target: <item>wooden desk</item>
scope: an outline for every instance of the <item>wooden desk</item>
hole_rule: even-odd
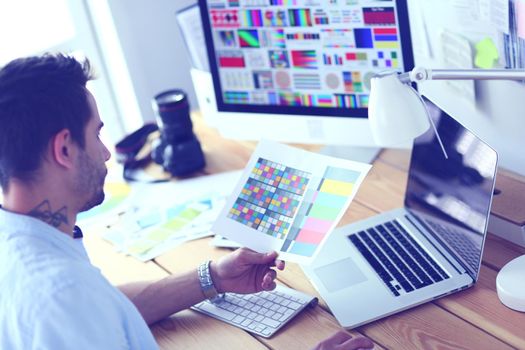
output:
[[[496,349],[525,348],[525,314],[513,311],[502,305],[497,298],[495,282],[497,272],[506,262],[525,253],[525,249],[488,234],[479,281],[474,287],[453,295],[397,314],[355,329],[350,333],[366,335],[376,343],[376,348],[411,349]],[[270,339],[262,338],[190,310],[183,311],[151,328],[162,349],[309,349],[340,328],[324,302],[296,264],[288,263],[285,271],[278,273],[279,282],[320,298],[319,306],[301,313],[297,318]],[[138,280],[159,278],[169,274],[195,269],[205,259],[216,259],[230,251],[211,247],[208,238],[186,243],[146,264],[114,252],[110,244],[91,234],[85,238],[86,246],[94,264],[100,267],[109,280],[116,284]],[[408,162],[408,152],[387,150],[381,153],[340,224],[346,224],[402,205]],[[207,158],[206,174],[244,168],[254,147],[253,143],[223,140],[215,131],[204,127],[198,119],[195,126]]]

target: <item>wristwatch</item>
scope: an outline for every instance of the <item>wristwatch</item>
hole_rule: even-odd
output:
[[[204,295],[210,302],[215,303],[223,298],[224,294],[219,294],[215,286],[211,277],[210,268],[210,259],[200,264],[197,270],[201,289]]]

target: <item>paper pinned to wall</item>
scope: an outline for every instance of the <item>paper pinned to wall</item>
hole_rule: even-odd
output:
[[[503,34],[491,21],[491,15],[495,21],[498,17],[496,10],[493,15],[490,10],[492,5],[483,5],[477,0],[449,0],[450,10],[453,21],[444,28],[449,31],[461,36],[466,39],[472,44],[477,43],[489,37],[497,48],[499,55],[499,60],[494,64],[497,66],[505,66],[505,58],[503,54],[504,51]],[[509,14],[500,21],[500,27],[505,27],[504,21],[508,32],[509,28]]]
[[[199,6],[195,4],[176,12],[176,17],[187,48],[189,52],[194,67],[200,70],[209,71],[209,65],[206,50],[206,43],[202,26]]]
[[[479,4],[478,0],[450,0],[450,4],[452,8],[454,14],[456,18],[456,22],[460,23],[464,23],[465,26],[469,26],[473,22],[479,22],[480,16]]]
[[[277,251],[281,259],[294,262],[306,264],[311,262],[341,218],[351,202],[371,166],[367,164],[330,157],[267,141],[261,141],[252,156],[235,189],[227,200],[223,210],[212,228],[213,232],[260,252]]]
[[[447,31],[443,31],[440,36],[444,63],[447,68],[454,69],[469,69],[473,67],[473,56],[471,47],[469,41],[460,35]],[[462,96],[473,103],[475,103],[475,86],[473,80],[448,80],[446,83],[453,88]]]
[[[428,58],[432,58],[433,56],[432,48],[430,44],[430,37],[428,34],[428,28],[426,22],[424,9],[421,5],[419,0],[410,2],[411,10],[411,14],[412,24],[414,28],[412,28],[411,32],[413,36],[413,48],[415,52],[416,56],[421,57]]]
[[[509,31],[509,0],[479,0],[478,4],[480,16],[480,20],[488,23],[493,26],[499,31],[508,35]]]

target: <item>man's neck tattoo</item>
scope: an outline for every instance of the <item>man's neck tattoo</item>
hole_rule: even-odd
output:
[[[67,213],[67,207],[65,206],[53,213],[50,204],[48,200],[45,200],[29,212],[28,215],[34,217],[43,221],[53,226],[54,227],[58,227],[62,224],[68,224]]]

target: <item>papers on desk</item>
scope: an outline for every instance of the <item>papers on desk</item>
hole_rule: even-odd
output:
[[[226,173],[167,183],[126,185],[126,197],[119,202],[118,210],[107,210],[100,212],[98,216],[90,215],[84,218],[89,223],[98,217],[106,227],[101,236],[115,245],[118,250],[133,256],[142,261],[146,261],[154,258],[180,244],[187,241],[211,235],[210,229],[223,207],[226,196],[230,194],[240,176],[240,171]],[[102,208],[111,208],[108,204],[103,203]],[[109,197],[110,202],[115,197]]]
[[[275,250],[279,253],[281,259],[309,265],[348,207],[371,166],[367,164],[330,157],[267,141],[261,141],[252,156],[235,189],[227,200],[223,210],[212,228],[213,232],[260,252]]]
[[[125,213],[119,222],[106,232],[102,237],[111,242],[122,251],[135,257],[142,261],[146,261],[154,258],[183,242],[211,235],[210,228],[222,206],[224,197],[216,196],[210,196],[168,206],[155,206],[144,208],[135,207]]]

